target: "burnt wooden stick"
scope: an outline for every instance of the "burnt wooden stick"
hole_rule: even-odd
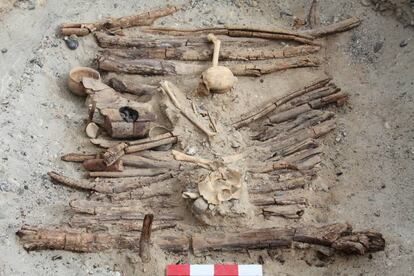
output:
[[[201,35],[206,35],[210,33],[217,35],[226,35],[232,37],[243,37],[260,38],[276,40],[289,40],[299,42],[305,44],[317,44],[312,41],[313,37],[293,31],[276,28],[269,29],[247,28],[235,26],[236,27],[216,28],[192,29],[184,29],[162,28],[144,28],[144,32],[176,36]]]
[[[60,31],[62,35],[70,35],[75,34],[79,36],[84,36],[88,34],[97,30],[103,30],[120,29],[127,28],[135,26],[149,26],[157,19],[171,14],[179,10],[175,7],[167,7],[160,9],[154,10],[136,15],[117,18],[111,18],[104,20],[100,22],[90,23],[65,23],[60,25]]]
[[[80,163],[86,161],[86,160],[95,159],[97,155],[98,154],[90,154],[72,153],[68,153],[70,154],[66,154],[61,157],[61,160],[67,162],[76,162]]]
[[[122,142],[112,147],[107,149],[105,153],[103,154],[103,158],[106,165],[109,166],[115,163],[118,159],[122,157],[125,153],[124,149],[127,147],[127,144]]]
[[[316,38],[321,37],[327,36],[333,34],[346,31],[356,27],[360,25],[361,21],[359,18],[355,17],[351,17],[351,18],[328,25],[308,30],[301,32],[304,34],[310,35]]]
[[[131,178],[111,180],[107,180],[93,181],[85,179],[76,179],[64,176],[56,172],[49,172],[48,174],[54,182],[76,189],[97,192],[105,194],[120,193],[139,188],[171,178],[171,174],[165,174],[153,177],[135,178]]]
[[[153,141],[146,143],[134,145],[129,146],[125,148],[125,152],[129,154],[146,150],[158,147],[162,145],[172,144],[176,143],[178,139],[176,138],[178,137],[175,136],[171,137],[158,140]]]
[[[112,55],[104,54],[106,55],[98,55],[97,61],[99,69],[104,71],[125,73],[129,74],[150,75],[159,75],[163,76],[168,75],[191,75],[200,74],[207,69],[208,65],[192,64],[175,61],[148,59],[129,59]],[[320,62],[318,58],[313,56],[307,57],[296,57],[277,60],[263,64],[256,63],[236,64],[229,64],[228,67],[235,76],[259,76],[283,70],[304,67],[316,67],[320,65]]]
[[[237,129],[238,129],[266,116],[268,114],[276,109],[280,106],[295,98],[303,95],[316,89],[323,87],[332,80],[329,78],[321,78],[323,79],[318,79],[305,86],[306,87],[290,92],[284,96],[275,98],[270,100],[270,103],[266,103],[266,104],[260,107],[255,108],[254,110],[247,113],[241,116],[243,118],[239,121],[232,124]]]
[[[156,86],[140,83],[128,81],[123,80],[119,78],[113,77],[108,81],[108,85],[118,92],[120,92],[132,94],[139,96],[147,95],[152,96],[156,93],[157,88]]]
[[[286,205],[282,206],[266,206],[266,207],[262,209],[263,215],[266,218],[270,218],[268,217],[275,216],[282,217],[288,219],[298,219],[302,217],[305,211],[304,207],[300,205]]]
[[[88,171],[111,171],[120,172],[124,170],[123,162],[122,160],[118,160],[114,163],[112,165],[108,166],[105,164],[104,159],[96,158],[98,159],[93,159],[85,160],[83,163],[84,168]]]
[[[166,134],[162,134],[152,137],[145,138],[137,140],[132,141],[128,141],[127,143],[129,146],[145,144],[147,143],[154,142],[168,138],[175,136],[171,133],[164,133]]]
[[[126,235],[120,234],[96,233],[89,233],[59,229],[48,229],[29,226],[25,225],[16,233],[22,241],[24,249],[28,251],[37,250],[64,250],[76,252],[99,252],[111,249],[129,249],[134,251],[138,251],[139,243],[139,236],[130,234]],[[189,239],[185,236],[180,235],[176,236],[165,236],[157,237],[156,242],[162,250],[173,252],[187,252],[189,249]]]
[[[167,173],[170,171],[168,169],[150,168],[143,168],[141,169],[133,169],[125,170],[120,172],[112,171],[98,171],[90,172],[89,171],[88,176],[93,178],[97,177],[108,178],[120,178],[127,177],[148,176],[155,176]]]
[[[267,184],[256,187],[249,188],[249,193],[253,194],[257,194],[270,193],[278,191],[284,191],[298,189],[303,189],[310,179],[306,177],[300,177],[298,178],[289,180],[281,182],[275,182],[267,183]]]
[[[151,240],[152,223],[154,218],[154,214],[146,214],[144,218],[143,223],[142,230],[139,243],[140,247],[139,248],[139,254],[143,263],[148,263],[151,259],[150,247],[151,247]]]
[[[213,49],[206,43],[205,45],[193,46],[185,46],[173,48],[144,48],[122,49],[108,49],[101,52],[104,54],[116,56],[129,59],[163,59],[170,60],[193,61],[211,61],[213,54]],[[316,53],[320,50],[320,46],[304,45],[298,46],[289,46],[279,49],[272,47],[258,47],[250,48],[229,46],[220,48],[219,57],[220,60],[241,60],[246,61],[251,60],[281,59],[308,55]],[[115,90],[119,91],[119,90],[114,87]]]
[[[242,251],[252,249],[268,249],[284,247],[290,247],[294,234],[294,229],[272,228],[268,229],[261,229],[251,230],[239,233],[226,233],[220,232],[207,235],[197,234],[192,234],[192,241],[193,251],[196,256],[204,254],[211,251]]]

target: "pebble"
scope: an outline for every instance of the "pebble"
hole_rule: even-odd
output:
[[[384,126],[386,129],[390,129],[391,127],[389,123],[387,121],[386,123],[385,121]]]
[[[187,146],[184,151],[185,151],[186,154],[192,156],[194,156],[197,152],[197,148],[192,146]]]
[[[404,47],[408,45],[408,42],[406,40],[402,40],[404,41],[401,41],[399,45],[400,47]]]
[[[382,48],[384,43],[382,41],[380,42],[376,42],[373,48],[374,53],[375,53],[379,52]]]
[[[362,0],[360,1],[361,5],[362,5],[366,7],[370,6],[370,1],[368,0]]]
[[[66,44],[69,49],[73,50],[77,49],[77,48],[79,45],[79,43],[76,35],[72,35],[68,37],[66,36],[65,38],[64,36],[64,40]]]
[[[6,48],[2,48],[1,51],[3,54],[7,53],[8,49]]]

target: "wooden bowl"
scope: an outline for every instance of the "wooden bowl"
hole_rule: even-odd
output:
[[[91,68],[87,67],[75,67],[69,72],[68,83],[69,88],[72,93],[78,96],[86,96],[86,93],[85,88],[82,83],[82,78],[85,77],[94,78],[92,79],[100,80],[101,78],[99,72]]]

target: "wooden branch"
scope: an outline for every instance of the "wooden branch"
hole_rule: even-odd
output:
[[[64,250],[78,252],[99,252],[111,249],[129,249],[137,252],[139,248],[139,236],[130,234],[126,235],[119,235],[103,233],[89,233],[59,229],[47,229],[28,226],[25,225],[16,233],[20,238],[23,244],[23,246],[27,251],[52,249],[53,250]],[[179,235],[174,237],[168,236],[162,236],[157,238],[156,242],[161,249],[171,252],[187,252],[189,249],[189,239],[185,236]]]
[[[270,103],[267,103],[260,107],[258,107],[242,116],[241,120],[234,123],[233,122],[233,126],[238,129],[251,123],[257,120],[262,118],[282,105],[293,99],[303,95],[309,92],[319,88],[323,87],[330,82],[331,78],[321,78],[323,79],[318,79],[305,86],[306,87],[290,92],[284,96],[275,98],[270,100]]]
[[[132,177],[145,176],[156,176],[167,173],[170,171],[168,169],[148,168],[143,168],[141,169],[133,169],[125,170],[120,172],[114,171],[99,171],[89,172],[88,175],[90,177],[114,178]]]
[[[317,44],[313,41],[313,37],[311,36],[293,31],[281,29],[280,28],[264,29],[250,28],[240,27],[236,27],[216,28],[194,29],[184,29],[162,28],[149,28],[143,29],[144,32],[167,35],[178,36],[183,36],[206,35],[210,33],[217,35],[226,35],[232,37],[244,37],[259,38],[275,40],[283,40],[294,41],[305,44]]]
[[[115,163],[118,159],[122,157],[125,153],[124,149],[127,147],[127,144],[122,142],[112,147],[107,149],[107,150],[103,155],[103,159],[106,165],[109,166]]]
[[[148,142],[149,143],[145,143],[133,145],[128,146],[125,150],[126,154],[127,152],[128,154],[146,150],[155,148],[161,146],[161,145],[174,144],[178,141],[178,138],[176,136],[172,136],[174,137],[165,138]],[[159,138],[158,136],[157,139]]]
[[[87,160],[94,159],[97,157],[97,154],[90,154],[72,153],[68,153],[70,154],[66,154],[61,157],[61,160],[67,162],[79,162],[79,163],[83,162]]]
[[[167,7],[162,9],[154,10],[136,15],[117,18],[110,18],[100,22],[90,23],[65,23],[60,26],[60,34],[67,36],[74,34],[78,36],[83,36],[87,35],[92,32],[99,30],[114,30],[127,28],[135,26],[150,26],[156,19],[175,13],[178,9],[175,7]]]
[[[100,52],[103,55],[108,55],[128,59],[161,59],[170,60],[193,61],[208,61],[212,59],[213,51],[207,43],[206,45],[190,46],[184,46],[173,48],[143,48],[121,49],[109,49]],[[320,46],[309,45],[291,46],[287,46],[283,48],[265,47],[246,48],[244,47],[235,47],[230,45],[220,50],[219,55],[219,60],[241,60],[245,61],[273,59],[279,59],[310,55],[316,53],[320,50]],[[119,91],[119,90],[111,85],[115,90]]]
[[[150,249],[151,244],[150,243],[152,223],[154,218],[154,214],[146,214],[144,218],[143,223],[142,230],[139,243],[140,247],[139,248],[139,254],[143,263],[147,263],[151,260]]]
[[[200,74],[208,68],[207,65],[192,64],[176,61],[172,61],[149,59],[131,59],[120,57],[106,53],[97,57],[98,68],[101,70],[111,72],[117,72],[130,74],[149,75],[193,75]],[[228,67],[235,76],[258,76],[284,70],[303,67],[316,67],[320,65],[320,62],[318,58],[314,56],[306,56],[304,57],[296,57],[277,60],[263,64],[245,63],[247,64],[229,64]]]
[[[312,29],[301,32],[304,34],[310,35],[315,38],[322,37],[349,30],[356,27],[360,25],[361,21],[359,18],[355,17],[351,17],[351,18],[335,23],[317,28]]]
[[[48,174],[54,182],[76,189],[97,192],[105,194],[120,193],[128,191],[139,188],[171,178],[171,174],[163,174],[158,176],[152,177],[128,178],[124,179],[108,180],[92,181],[85,179],[76,179],[64,176],[56,172],[49,172]]]

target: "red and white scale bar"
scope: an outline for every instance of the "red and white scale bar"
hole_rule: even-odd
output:
[[[262,267],[261,265],[248,265],[226,264],[198,265],[181,264],[176,265],[167,265],[166,272],[166,276],[263,276]]]

